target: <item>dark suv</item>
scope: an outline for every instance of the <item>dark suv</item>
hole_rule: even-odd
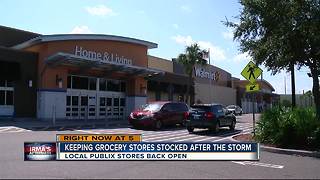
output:
[[[156,129],[160,129],[165,125],[171,125],[180,124],[185,125],[186,119],[188,115],[188,111],[189,111],[188,107],[185,103],[179,102],[175,102],[165,101],[167,102],[157,101],[159,102],[154,102],[144,105],[140,108],[136,110],[131,113],[128,119],[129,123],[134,127],[142,126],[145,127],[147,126]]]
[[[186,125],[187,129],[191,134],[194,130],[194,128],[207,128],[210,130],[217,132],[219,131],[220,127],[228,127],[232,130],[236,129],[235,128],[236,121],[236,117],[223,106],[224,105],[218,104],[197,104],[191,106],[187,120],[187,124]]]

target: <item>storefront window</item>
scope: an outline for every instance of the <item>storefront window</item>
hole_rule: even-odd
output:
[[[78,106],[79,104],[78,96],[72,96],[72,106]]]
[[[119,106],[119,98],[114,98],[114,106]]]
[[[120,106],[125,106],[125,98],[121,98],[120,101]]]
[[[87,77],[81,77],[73,76],[72,79],[72,88],[75,89],[88,89],[88,81],[89,81]]]
[[[71,88],[71,76],[68,76],[67,79],[67,88]]]
[[[0,80],[0,87],[5,87],[5,80]]]
[[[104,79],[99,79],[99,90],[102,91],[106,91],[107,89],[107,83],[106,85],[107,81]]]
[[[81,106],[87,106],[88,104],[88,97],[86,96],[81,96]]]
[[[113,80],[109,80],[107,83],[107,91],[115,91],[119,92],[120,90],[120,85],[119,81]]]
[[[13,87],[13,81],[11,81],[7,80],[7,87]]]
[[[0,105],[5,105],[5,91],[1,90],[0,91]]]
[[[13,105],[13,91],[7,91],[6,94],[7,92],[6,97],[6,105]]]
[[[67,106],[70,106],[71,102],[71,96],[67,96]]]
[[[95,78],[89,78],[89,90],[96,90],[96,83],[97,79]]]
[[[126,92],[126,83],[125,82],[121,82],[121,92]]]

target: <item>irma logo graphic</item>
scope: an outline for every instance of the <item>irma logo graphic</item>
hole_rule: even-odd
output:
[[[24,143],[24,159],[25,161],[32,160],[56,160],[56,143],[50,142],[27,142],[29,143]]]

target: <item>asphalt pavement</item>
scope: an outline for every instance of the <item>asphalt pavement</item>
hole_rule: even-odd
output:
[[[245,179],[252,178],[278,178],[285,179],[296,178],[300,179],[307,178],[320,178],[320,159],[316,158],[300,156],[280,154],[261,151],[260,157],[260,161],[24,161],[23,142],[55,141],[56,134],[69,133],[93,133],[97,134],[114,133],[139,133],[143,134],[143,141],[158,142],[164,141],[177,142],[199,142],[203,141],[216,142],[230,141],[234,133],[226,129],[217,134],[211,133],[205,130],[197,130],[198,133],[190,134],[182,127],[170,127],[161,131],[143,130],[120,126],[108,127],[64,128],[48,130],[36,130],[26,129],[9,126],[2,126],[0,130],[0,178],[68,178],[85,178],[89,179],[94,178],[127,178],[131,179],[172,178],[176,179],[185,178],[206,178],[210,179],[217,178],[241,178]],[[238,122],[235,133],[251,132],[252,125],[250,122],[250,115],[245,115],[238,118]]]

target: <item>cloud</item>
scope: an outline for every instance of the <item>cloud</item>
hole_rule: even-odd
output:
[[[234,62],[239,63],[251,60],[252,59],[248,53],[246,51],[245,53],[241,53],[234,56],[232,59]]]
[[[230,29],[226,30],[228,31],[222,32],[223,37],[228,40],[232,40],[233,38],[233,31]]]
[[[173,26],[176,30],[177,29],[179,28],[178,24],[173,24]]]
[[[83,26],[85,25],[81,26],[78,26],[74,27],[72,31],[71,30],[70,34],[93,34],[93,32],[87,27],[89,26]]]
[[[186,5],[182,5],[180,8],[182,11],[187,12],[191,12],[192,11],[190,7]]]
[[[107,7],[103,5],[99,5],[97,6],[91,7],[87,7],[85,8],[88,13],[95,16],[114,16],[118,14],[116,13],[115,13],[112,9]]]
[[[173,36],[172,39],[179,44],[183,45],[188,46],[194,43],[198,43],[201,49],[205,49],[206,50],[210,49],[210,57],[212,61],[221,61],[226,59],[225,53],[223,49],[218,46],[213,45],[211,42],[205,41],[197,41],[193,40],[191,36],[186,36],[176,35],[178,36]]]
[[[188,46],[192,44],[193,42],[194,44],[194,42],[191,36],[186,36],[176,35],[178,36],[174,36],[171,38],[179,44],[186,45]]]

